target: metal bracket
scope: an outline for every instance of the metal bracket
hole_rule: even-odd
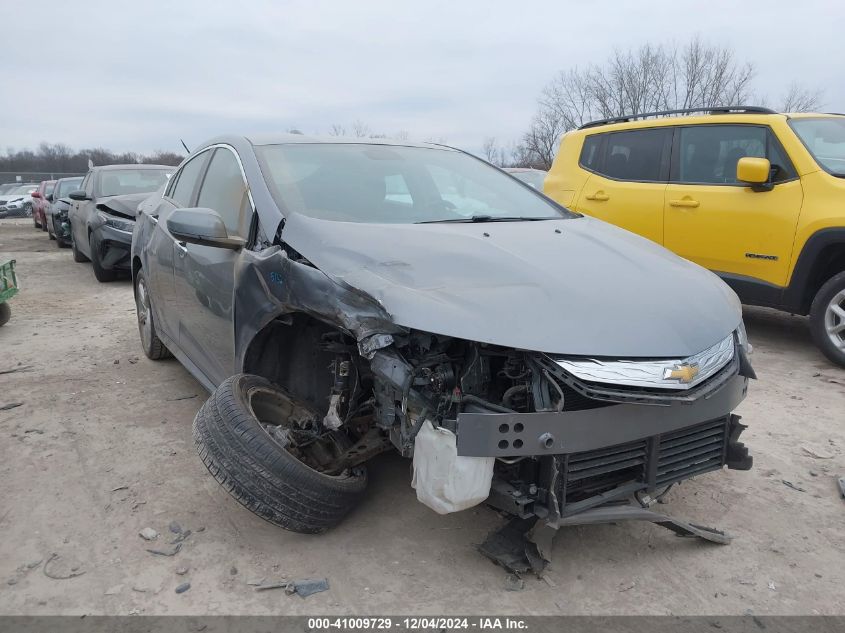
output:
[[[555,529],[566,526],[599,524],[628,520],[650,521],[674,532],[679,536],[700,538],[714,543],[726,545],[732,541],[733,537],[727,533],[716,529],[691,523],[633,505],[613,505],[595,508],[548,523],[549,527]]]

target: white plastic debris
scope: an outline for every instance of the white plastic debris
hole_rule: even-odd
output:
[[[426,420],[416,437],[414,449],[412,487],[416,490],[418,500],[440,514],[445,514],[463,510],[483,502],[489,495],[493,473],[495,457],[466,457],[457,455],[456,436],[449,430],[442,428],[435,428]]]

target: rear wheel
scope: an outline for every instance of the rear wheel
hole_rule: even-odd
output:
[[[9,305],[5,301],[0,304],[0,326],[2,326],[9,321],[11,315],[11,311]]]
[[[810,315],[810,327],[815,343],[830,360],[839,365],[845,367],[845,272],[841,272],[830,279],[819,289],[812,303]]]
[[[366,468],[358,465],[333,475],[330,464],[353,444],[341,431],[319,434],[314,430],[321,417],[314,411],[262,377],[241,373],[228,379],[219,386],[198,412],[193,425],[194,439],[201,459],[218,482],[243,506],[273,524],[299,533],[321,533],[336,525],[362,498],[367,482]]]
[[[139,332],[144,352],[147,357],[153,360],[160,360],[171,356],[169,351],[157,335],[147,283],[143,271],[139,270],[136,276],[135,290],[136,310]]]

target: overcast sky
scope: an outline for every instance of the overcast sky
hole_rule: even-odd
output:
[[[362,120],[375,132],[407,131],[413,140],[436,138],[475,151],[489,135],[506,142],[516,139],[529,123],[539,91],[561,69],[604,60],[615,47],[626,48],[648,42],[681,45],[698,34],[707,42],[733,47],[738,58],[756,65],[755,89],[776,103],[792,79],[822,90],[825,110],[845,112],[845,4],[842,0],[762,1],[728,0],[499,2],[495,0],[404,1],[265,1],[214,2],[210,0],[78,1],[28,0],[2,12],[4,43],[0,49],[0,150],[37,146],[40,141],[63,142],[75,148],[94,147],[145,152],[159,149],[181,151],[179,137],[192,146],[216,134],[283,131],[295,127],[307,133],[327,133],[331,124]]]

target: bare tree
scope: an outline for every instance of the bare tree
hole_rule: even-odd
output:
[[[362,121],[357,119],[351,123],[351,132],[352,136],[359,138],[372,137],[373,133],[369,127]]]
[[[785,112],[810,112],[820,110],[822,106],[822,90],[817,90],[813,91],[803,86],[797,82],[791,82],[783,99],[780,111]]]
[[[328,134],[331,136],[346,136],[346,130],[344,126],[336,123],[331,125]]]
[[[626,51],[615,51],[605,64],[561,71],[543,90],[538,100],[538,108],[522,140],[520,159],[546,169],[550,167],[562,134],[593,119],[619,117],[653,111],[680,108],[698,108],[742,103],[750,97],[750,84],[754,76],[754,65],[738,63],[730,49],[708,44],[696,38],[680,49],[649,45]]]

